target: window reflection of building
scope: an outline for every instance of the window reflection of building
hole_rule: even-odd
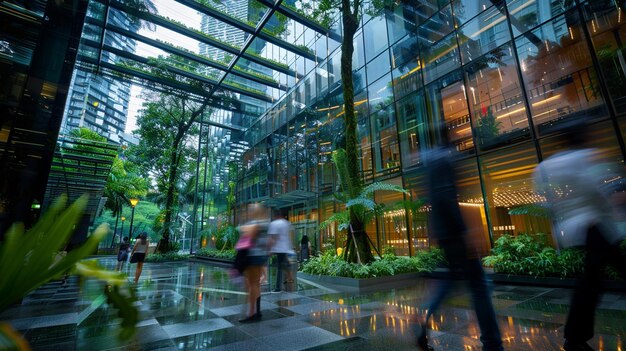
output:
[[[435,125],[444,122],[448,130],[450,142],[454,143],[459,151],[471,150],[473,146],[469,114],[467,103],[467,98],[460,71],[456,71],[433,83],[426,87],[427,96],[426,99],[427,109],[430,118],[429,125]]]
[[[511,47],[506,45],[490,52],[479,58],[466,67],[468,89],[467,93],[471,108],[474,126],[480,146],[484,148],[502,141],[501,135],[506,134],[506,142],[528,134],[528,122],[517,73],[517,69]]]
[[[583,113],[590,117],[604,116],[604,108],[595,70],[592,66],[592,62],[582,29],[578,23],[577,11],[573,10],[543,25],[532,32],[536,37],[541,39],[541,44],[534,42],[523,36],[516,40],[517,50],[520,56],[520,62],[534,123],[540,133],[546,128],[571,115],[578,113]]]
[[[594,48],[599,62],[599,66],[602,73],[615,110],[617,114],[622,114],[626,113],[626,60],[624,50],[624,43],[626,40],[626,22],[624,19],[625,13],[622,7],[611,6],[593,7],[587,6],[585,13],[585,20],[588,31],[591,35]]]

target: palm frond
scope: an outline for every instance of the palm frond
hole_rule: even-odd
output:
[[[367,198],[361,197],[357,197],[359,198],[351,199],[346,203],[346,207],[349,208],[355,206],[360,205],[373,212],[376,208],[376,203],[372,200]]]
[[[527,215],[539,217],[543,217],[547,218],[551,216],[550,215],[549,209],[541,205],[537,204],[527,204],[523,205],[517,206],[509,210],[508,215]]]
[[[347,226],[349,223],[349,212],[346,210],[332,214],[329,218],[320,223],[320,229],[323,230],[332,225],[336,223],[338,223],[340,231],[341,229],[342,231],[342,226]]]
[[[362,197],[368,197],[372,195],[376,191],[388,191],[401,192],[409,195],[409,192],[400,186],[383,182],[376,182],[371,184],[370,184],[363,189],[360,195]]]

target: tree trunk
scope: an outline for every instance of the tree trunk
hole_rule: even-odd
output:
[[[361,191],[362,187],[362,183],[359,171],[359,164],[357,134],[357,121],[355,113],[354,103],[353,72],[352,61],[354,50],[353,38],[355,33],[358,28],[358,19],[355,14],[358,14],[360,9],[356,6],[354,14],[350,12],[349,1],[343,0],[342,3],[343,36],[341,62],[341,70],[344,100],[344,108],[346,148],[348,175],[346,190],[348,191],[349,198],[356,198]],[[350,221],[353,232],[354,241],[349,237],[345,255],[344,257],[350,262],[357,262],[359,256],[362,263],[368,263],[374,260],[371,250],[370,244],[364,229],[364,223],[357,217],[352,209],[350,209]],[[359,255],[355,254],[358,249]]]
[[[179,150],[180,142],[182,139],[182,135],[179,139],[177,135],[172,147],[172,156],[170,162],[170,169],[168,179],[166,198],[163,229],[162,239],[158,246],[158,252],[169,252],[171,247],[169,240],[175,196],[175,185],[177,177],[179,161]]]
[[[116,220],[114,230],[114,232],[111,244],[111,248],[115,247],[114,246],[114,242],[116,237],[118,224],[119,218],[121,215],[121,210],[118,210],[118,212],[116,216]],[[121,235],[124,233],[120,233],[120,242],[121,240]]]

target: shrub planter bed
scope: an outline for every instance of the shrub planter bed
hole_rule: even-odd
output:
[[[366,278],[353,278],[332,276],[320,275],[314,275],[301,272],[297,272],[298,279],[303,279],[323,285],[336,290],[351,292],[359,292],[367,290],[374,290],[387,288],[391,287],[395,288],[408,286],[414,284],[419,278],[424,276],[424,273],[417,272],[415,273],[406,273],[389,276]]]

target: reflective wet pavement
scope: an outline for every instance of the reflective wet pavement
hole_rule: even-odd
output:
[[[140,320],[136,336],[130,341],[122,342],[117,339],[117,310],[107,307],[100,283],[88,281],[80,292],[77,279],[73,278],[63,287],[60,282],[52,282],[32,293],[21,303],[0,314],[0,320],[8,321],[25,336],[34,350],[343,350],[406,350],[417,349],[414,345],[417,315],[423,316],[428,293],[438,281],[425,279],[418,281],[412,287],[359,294],[336,292],[314,283],[299,280],[297,293],[264,293],[262,297],[262,321],[250,324],[237,323],[243,314],[245,299],[242,284],[230,278],[226,269],[202,263],[174,262],[170,263],[147,263],[138,286]],[[568,309],[571,290],[538,287],[496,285],[493,298],[507,350],[560,350],[564,320]],[[479,331],[466,289],[458,287],[431,321],[431,341],[436,350],[480,350]],[[596,337],[589,343],[597,350],[626,350],[626,292],[604,294],[596,319]],[[102,264],[114,269],[114,259],[103,259]]]

